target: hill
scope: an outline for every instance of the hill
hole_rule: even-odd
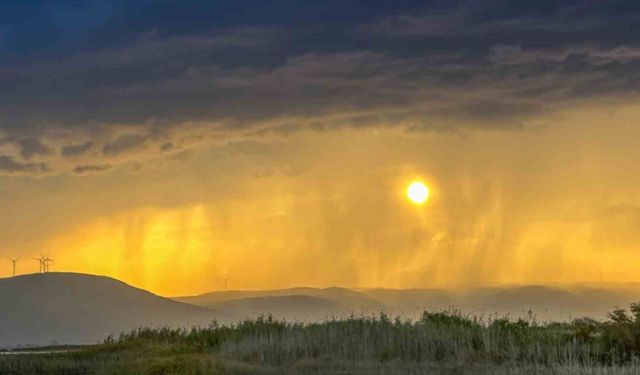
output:
[[[257,291],[218,291],[195,296],[181,297],[174,298],[178,301],[222,311],[238,319],[250,318],[259,315],[271,314],[275,317],[298,321],[313,321],[336,317],[343,317],[350,314],[367,314],[390,310],[385,304],[363,293],[345,288],[334,287],[322,288],[296,287],[298,288]]]
[[[622,306],[638,300],[640,296],[639,289],[621,289],[612,284],[607,286],[541,286],[535,285],[476,289],[466,293],[459,304],[462,309],[473,313],[500,314],[521,317],[531,314],[538,319],[545,320],[565,320],[584,317],[586,316],[597,319],[602,319],[615,306]]]
[[[344,306],[334,301],[323,298],[303,295],[287,295],[285,296],[274,296],[258,297],[234,299],[216,303],[211,306],[220,311],[223,311],[230,316],[237,317],[241,319],[248,318],[253,318],[269,314],[278,319],[283,319],[289,321],[301,321],[305,322],[320,321],[335,318],[344,317],[350,313]]]
[[[23,345],[45,345],[57,342],[68,344],[95,343],[110,334],[117,334],[123,331],[142,326],[172,326],[205,325],[220,315],[211,310],[171,300],[131,286],[112,278],[74,273],[47,273],[26,275],[9,278],[0,279],[0,347]]]
[[[632,285],[595,285],[584,284],[580,285],[561,285],[547,286],[533,285],[480,288],[458,291],[451,291],[436,289],[409,289],[405,290],[385,289],[377,289],[361,290],[361,292],[391,307],[390,313],[414,317],[426,309],[432,311],[451,309],[456,309],[466,313],[477,315],[507,315],[513,318],[528,318],[532,316],[539,320],[568,320],[587,316],[597,319],[604,318],[606,314],[613,306],[623,306],[640,299],[640,288]]]
[[[459,304],[459,300],[458,295],[452,292],[440,289],[389,289],[377,288],[375,289],[365,289],[359,290],[364,294],[380,302],[389,307],[390,311],[395,314],[413,315],[415,313],[419,314],[426,310],[443,310]]]

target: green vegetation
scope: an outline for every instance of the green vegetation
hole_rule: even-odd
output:
[[[480,319],[461,315],[454,311],[433,313],[425,312],[418,321],[390,320],[384,313],[377,317],[356,317],[313,324],[286,323],[266,317],[245,321],[233,326],[221,326],[214,323],[209,328],[179,329],[139,329],[116,338],[108,338],[103,344],[80,350],[63,353],[0,355],[0,374],[132,374],[139,375],[254,374],[383,374],[449,373],[504,374],[508,373],[607,374],[631,374],[640,372],[640,305],[632,304],[629,312],[619,309],[612,312],[606,322],[583,319],[567,323],[538,323],[532,321],[501,319]]]

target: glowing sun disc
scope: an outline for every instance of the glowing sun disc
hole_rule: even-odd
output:
[[[412,202],[416,204],[423,204],[428,199],[429,195],[429,188],[423,183],[419,181],[415,181],[410,184],[407,188],[406,193],[408,199]]]

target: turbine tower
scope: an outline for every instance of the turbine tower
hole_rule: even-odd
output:
[[[44,257],[42,254],[41,257],[33,259],[38,260],[39,264],[39,273],[43,273],[44,272],[43,261]]]
[[[16,264],[20,257],[16,258],[9,258],[9,259],[12,263],[12,274],[14,278],[16,275]]]
[[[43,265],[44,271],[45,273],[49,272],[49,267],[51,263],[54,263],[54,260],[50,258],[49,257],[48,253],[44,256],[43,261]]]
[[[51,263],[54,263],[54,259],[49,258],[48,252],[47,254],[43,254],[38,258],[34,258],[39,261],[39,273],[45,273],[49,272],[49,267]]]

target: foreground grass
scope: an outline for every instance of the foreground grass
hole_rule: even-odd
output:
[[[569,323],[540,323],[502,319],[483,320],[461,315],[455,312],[425,313],[418,321],[391,320],[386,316],[352,318],[313,324],[286,323],[267,317],[245,321],[233,326],[220,326],[214,323],[210,327],[187,330],[173,329],[140,329],[106,340],[103,344],[82,350],[64,353],[11,355],[0,355],[0,375],[23,374],[97,374],[172,375],[229,374],[411,374],[435,373],[450,374],[538,374],[542,373],[565,374],[640,374],[640,305],[632,305],[630,314],[623,310],[612,311],[607,322],[580,320]]]

